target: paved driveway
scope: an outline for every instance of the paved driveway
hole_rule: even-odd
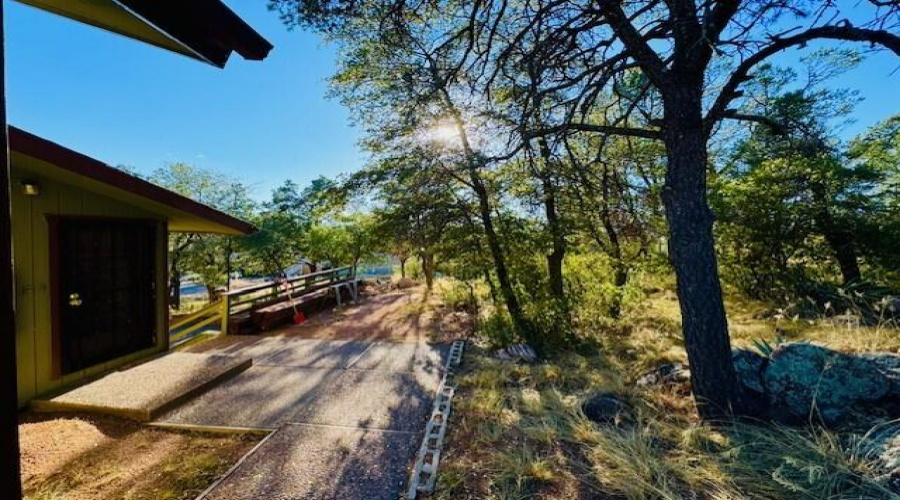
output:
[[[408,468],[419,445],[440,379],[446,348],[419,342],[404,343],[322,340],[294,337],[253,337],[219,342],[204,352],[250,355],[254,360],[251,368],[161,417],[159,423],[268,429],[277,429],[236,470],[207,494],[206,500],[236,500],[339,499],[396,500],[405,486]]]

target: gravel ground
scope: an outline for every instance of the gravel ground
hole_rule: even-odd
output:
[[[283,427],[260,447],[238,470],[215,489],[205,500],[286,500],[290,499],[353,500],[396,500],[407,479],[406,466],[409,461],[409,451],[417,446],[419,438],[418,434],[303,425],[288,425]]]
[[[361,305],[314,316],[303,326],[290,325],[255,339],[224,339],[190,347],[210,353],[244,354],[254,352],[254,367],[160,418],[159,422],[279,429],[232,474],[211,492],[207,500],[364,500],[397,499],[405,486],[410,465],[417,450],[439,381],[448,346],[425,343],[438,325],[421,289],[370,296]]]

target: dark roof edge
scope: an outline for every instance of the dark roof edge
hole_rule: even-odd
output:
[[[60,168],[138,195],[148,199],[246,234],[257,231],[255,227],[249,223],[201,203],[110,166],[100,161],[15,127],[9,125],[9,142],[11,150],[52,164]]]
[[[274,47],[245,21],[220,0],[192,0],[188,2],[181,0],[112,0],[157,30],[173,39],[205,60],[219,67],[224,67],[232,50],[248,60],[264,60]]]

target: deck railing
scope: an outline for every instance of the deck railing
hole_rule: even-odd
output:
[[[224,302],[220,300],[208,305],[196,312],[172,322],[169,326],[169,341],[170,347],[176,347],[192,339],[213,325],[222,321],[222,310]]]
[[[289,297],[295,298],[327,288],[337,283],[347,281],[355,278],[355,266],[349,266],[340,268],[329,269],[282,280],[264,283],[222,293],[222,305],[220,309],[222,334],[227,334],[229,318],[269,304],[273,304],[284,301]]]

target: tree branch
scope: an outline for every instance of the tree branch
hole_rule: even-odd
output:
[[[787,37],[775,37],[770,44],[764,47],[744,60],[735,70],[720,92],[705,119],[706,130],[710,132],[717,122],[726,116],[730,102],[738,96],[738,87],[750,78],[750,72],[753,67],[779,52],[795,46],[800,46],[817,39],[828,39],[846,41],[868,42],[881,45],[900,56],[900,37],[887,31],[858,28],[848,25],[831,25],[810,29],[795,35]]]
[[[656,87],[660,89],[665,88],[670,75],[664,62],[660,57],[650,46],[640,33],[629,20],[621,7],[620,2],[605,0],[600,2],[600,9],[610,26],[625,46],[632,57],[639,65]]]
[[[787,133],[787,127],[783,124],[774,119],[765,116],[740,113],[733,110],[729,110],[721,117],[724,119],[729,119],[759,123],[767,126],[775,133],[783,135]]]
[[[591,132],[622,136],[637,137],[651,139],[661,139],[661,135],[659,131],[655,130],[643,129],[629,127],[611,126],[595,124],[581,123],[567,123],[559,125],[525,132],[522,135],[527,139],[531,139],[559,133],[572,132]]]

